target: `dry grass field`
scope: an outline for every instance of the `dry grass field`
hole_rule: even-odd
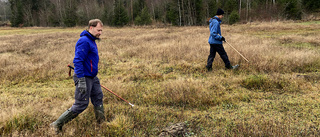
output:
[[[232,45],[250,61],[249,64],[225,42],[224,46],[232,64],[240,64],[240,68],[236,70],[226,70],[220,56],[216,56],[212,72],[207,72],[205,68],[207,58],[209,54],[209,46],[207,42],[209,34],[208,27],[171,27],[165,28],[143,27],[112,28],[104,26],[102,39],[97,43],[100,57],[98,78],[102,84],[136,106],[132,107],[104,89],[104,104],[107,121],[100,125],[96,125],[92,104],[75,119],[64,126],[63,131],[59,136],[159,136],[168,127],[177,123],[184,123],[184,128],[179,136],[320,136],[320,101],[319,97],[320,79],[320,22],[273,22],[261,23],[255,22],[250,24],[236,25],[222,25],[222,32],[228,42]],[[48,125],[55,120],[74,103],[74,87],[73,80],[68,75],[68,64],[72,65],[75,44],[84,28],[9,28],[5,27],[0,29],[0,136],[53,136]]]

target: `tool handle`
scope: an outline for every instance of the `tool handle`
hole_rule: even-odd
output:
[[[116,96],[126,102],[133,107],[134,105],[129,102],[118,95],[113,92],[109,89],[102,85],[100,86],[102,87],[108,91]]]
[[[240,56],[248,62],[250,61],[244,57],[241,53],[232,46],[229,42],[225,41],[228,45],[234,49]]]
[[[129,102],[118,95],[109,89],[104,86],[100,84],[101,88],[102,87],[111,93],[115,95],[121,99],[126,102],[133,107],[134,105]],[[70,65],[67,66],[71,69],[69,70],[71,71],[72,68],[74,71],[74,67]],[[69,73],[70,76],[70,72]]]
[[[74,69],[75,68],[70,65],[68,65],[68,67],[74,70]]]
[[[74,67],[73,67],[69,65],[68,64],[69,70],[68,74],[70,78],[71,74],[71,69],[75,70],[74,69]]]

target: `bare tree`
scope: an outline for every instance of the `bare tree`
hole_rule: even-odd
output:
[[[1,10],[0,12],[0,16],[3,21],[6,21],[7,19],[6,15],[7,17],[7,13],[6,10],[8,9],[6,3],[7,2],[0,1],[0,8],[4,10]]]
[[[181,26],[181,14],[180,1],[178,0],[178,4],[179,18],[179,26]]]
[[[242,2],[243,1],[239,0],[239,16],[241,19],[241,6]]]
[[[185,17],[184,4],[184,0],[182,0],[182,5],[181,3],[182,9],[182,19],[184,26],[185,24]]]
[[[188,12],[188,17],[187,15],[188,19],[188,25],[192,25],[193,24],[192,19],[192,15],[191,17],[192,12],[191,9],[192,11],[191,6],[190,0],[187,0],[188,4],[187,10]]]
[[[133,4],[132,0],[131,1],[131,14],[132,24],[134,25],[133,12]]]
[[[246,21],[248,21],[249,14],[250,8],[250,0],[247,0],[246,9]]]

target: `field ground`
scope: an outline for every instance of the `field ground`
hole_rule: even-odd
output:
[[[216,56],[212,72],[207,72],[205,66],[209,51],[208,37],[209,33],[207,26],[197,27],[176,27],[160,28],[148,27],[118,28],[104,27],[102,39],[97,42],[100,57],[98,78],[102,84],[136,106],[132,107],[109,92],[104,91],[104,104],[107,121],[100,125],[96,124],[92,104],[75,119],[64,126],[62,136],[158,136],[165,128],[178,123],[184,123],[185,128],[181,133],[186,136],[320,136],[320,106],[319,102],[320,58],[320,27],[319,22],[255,22],[250,24],[228,26],[222,24],[222,34],[226,39],[230,43],[251,62],[247,63],[227,44],[223,44],[232,64],[240,64],[240,68],[236,70],[226,70],[220,56]],[[84,28],[14,28],[2,27],[0,31],[0,131],[0,136],[52,136],[49,125],[74,103],[74,87],[73,80],[68,75],[67,65],[72,63],[74,52],[74,46]]]

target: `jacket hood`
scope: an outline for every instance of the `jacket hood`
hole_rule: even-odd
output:
[[[100,39],[93,36],[93,35],[86,30],[84,30],[80,35],[80,37],[84,36],[88,36],[87,37],[94,41],[98,39]]]
[[[216,16],[215,16],[209,20],[209,24],[210,23],[215,19],[219,22],[221,22],[221,19]]]

